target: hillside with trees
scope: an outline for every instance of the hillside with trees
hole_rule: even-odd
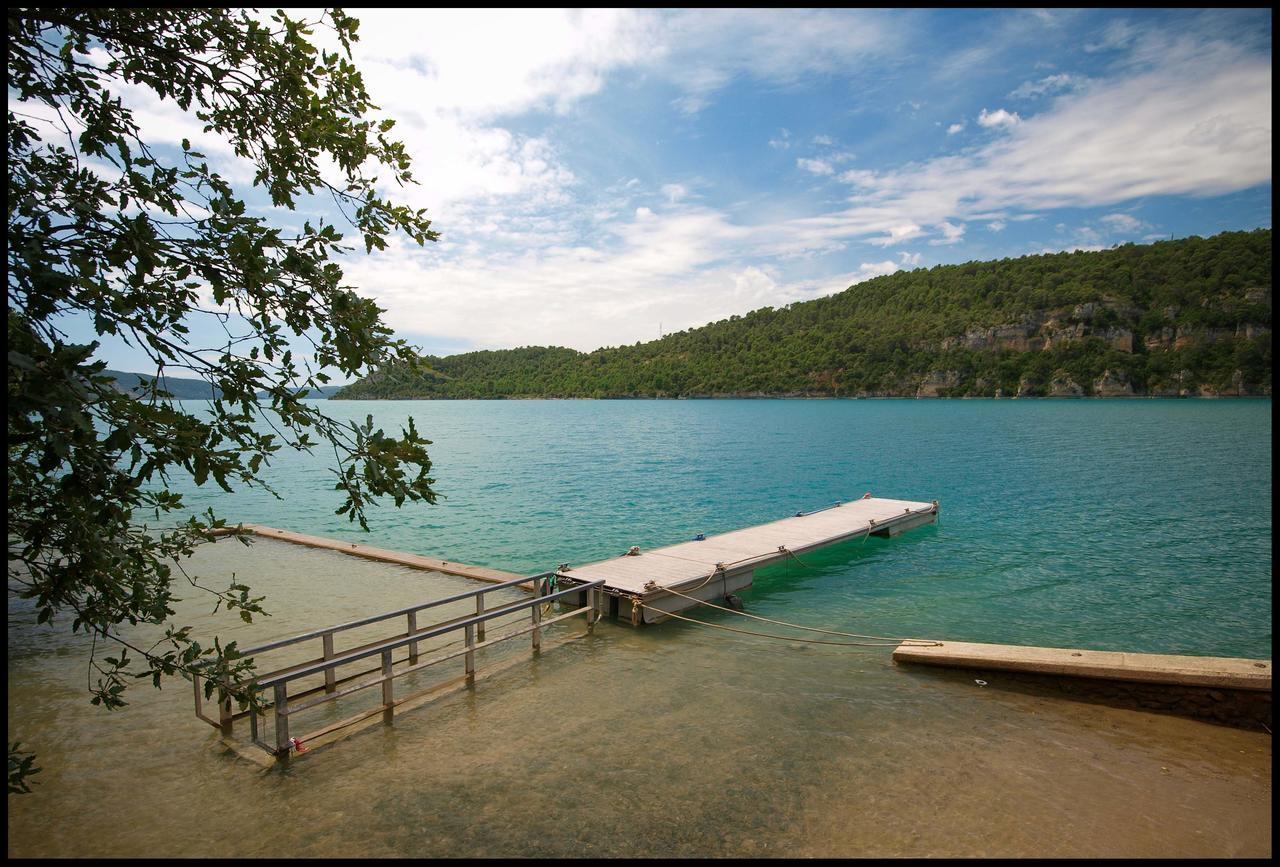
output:
[[[1261,229],[1086,252],[1078,251],[920,269],[872,279],[834,295],[778,308],[765,308],[647,342],[584,353],[561,347],[532,347],[423,358],[418,365],[390,364],[338,392],[337,399],[580,397],[811,397],[1174,396],[1271,395],[1271,229]]]

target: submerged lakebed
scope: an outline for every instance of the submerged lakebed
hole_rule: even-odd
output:
[[[111,715],[87,705],[83,642],[35,625],[29,611],[10,601],[9,734],[41,752],[37,793],[10,800],[9,855],[1028,855],[1265,855],[1270,853],[1270,735],[1196,721],[976,686],[968,679],[894,667],[884,649],[799,648],[673,622],[640,631],[604,622],[593,639],[570,643],[288,768],[266,774],[214,747],[212,730],[192,716],[188,685],[134,688],[129,709]],[[429,438],[441,505],[373,509],[367,535],[332,513],[338,499],[323,461],[284,455],[268,473],[283,501],[258,492],[183,491],[193,511],[212,505],[221,516],[523,573],[753,525],[863,494],[941,502],[941,522],[897,537],[845,544],[761,571],[743,599],[749,612],[821,628],[944,639],[1263,658],[1271,657],[1271,401],[751,401],[329,402],[325,410],[396,428],[410,415]],[[270,639],[468,589],[469,581],[260,540],[248,548],[226,541],[200,549],[192,565],[211,582],[231,573],[266,596],[273,617],[248,625],[208,616],[204,602],[184,602],[181,621],[246,642]]]

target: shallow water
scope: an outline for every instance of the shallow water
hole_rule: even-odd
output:
[[[621,856],[626,855],[1268,855],[1270,851],[1270,735],[975,684],[968,678],[894,667],[885,651],[790,646],[682,624],[635,630],[610,624],[529,661],[523,638],[480,660],[514,659],[500,674],[271,772],[232,757],[192,714],[189,684],[131,688],[127,710],[110,714],[87,705],[85,641],[34,626],[29,609],[9,603],[9,736],[37,748],[44,768],[35,795],[9,798],[9,855]],[[285,498],[191,496],[230,517],[525,572],[760,522],[863,493],[942,501],[942,525],[839,547],[761,572],[743,598],[752,613],[836,629],[987,641],[1270,658],[1270,402],[710,401],[330,404],[392,427],[409,412],[431,437],[442,506],[373,511],[371,538],[333,516],[322,465],[291,458],[273,469]],[[213,581],[234,573],[267,595],[273,617],[248,625],[210,614],[192,590],[179,619],[250,644],[472,588],[470,582],[259,539],[250,549],[227,540],[200,549],[191,567]]]

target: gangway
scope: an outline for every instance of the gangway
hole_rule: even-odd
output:
[[[205,677],[193,676],[196,715],[231,739],[236,721],[249,717],[250,742],[278,759],[309,748],[304,745],[380,714],[385,721],[391,721],[396,707],[426,696],[437,687],[396,698],[393,682],[398,678],[461,657],[465,664],[459,686],[472,686],[476,679],[476,652],[529,633],[533,654],[541,653],[543,629],[582,614],[590,634],[599,616],[595,595],[603,581],[556,591],[553,571],[533,576],[518,578],[290,637],[240,651],[240,656],[255,658],[310,642],[319,642],[321,656],[255,675],[248,684],[217,683],[209,689],[217,694],[217,718],[205,714]],[[292,719],[299,714],[373,687],[381,687],[381,701],[376,707],[299,735]],[[406,631],[339,651],[334,642],[343,632],[404,617]],[[419,624],[419,615],[431,609],[474,599],[475,613],[424,626]],[[486,608],[485,594],[527,584],[534,590],[530,598]],[[461,647],[422,658],[418,650],[423,641],[461,632]],[[529,623],[486,638],[486,623],[527,610],[531,613]],[[584,605],[551,617],[544,616],[551,605],[571,597],[580,598],[585,588]],[[247,688],[252,699],[245,711],[233,711],[231,694],[233,688]],[[339,676],[338,669],[374,660],[377,665]],[[303,679],[322,677],[324,682],[308,686]],[[270,701],[259,700],[259,693],[270,694]]]

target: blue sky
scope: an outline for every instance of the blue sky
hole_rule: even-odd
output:
[[[349,12],[362,21],[355,57],[372,94],[409,148],[421,185],[400,195],[428,210],[443,239],[423,250],[407,242],[345,262],[348,283],[380,302],[398,333],[432,353],[547,344],[587,349],[644,340],[760,307],[807,300],[898,269],[1271,226],[1271,14],[1269,10],[1055,10],[923,10],[496,12]],[[170,136],[179,128],[247,187],[250,174],[234,170],[226,142],[211,141],[171,106],[132,95],[145,127]],[[146,369],[128,348],[103,345],[113,367]]]

